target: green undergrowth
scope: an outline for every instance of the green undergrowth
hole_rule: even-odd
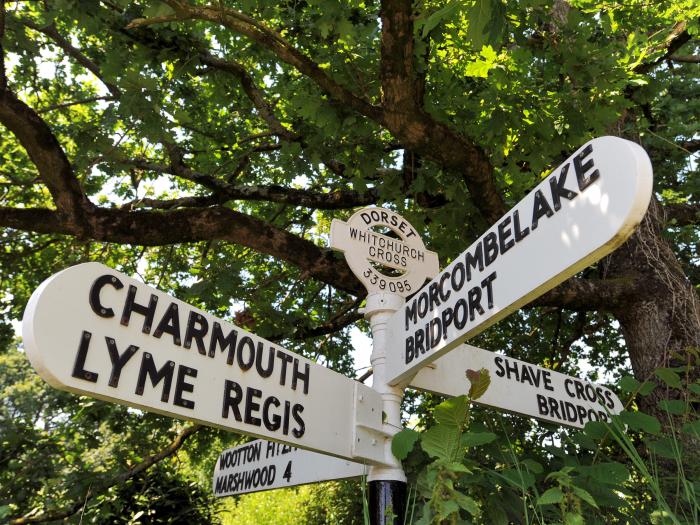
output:
[[[406,522],[418,525],[439,524],[622,524],[687,525],[700,523],[700,420],[696,411],[700,400],[700,381],[689,381],[688,367],[658,369],[652,379],[642,383],[627,375],[617,384],[627,408],[608,422],[590,422],[583,430],[561,429],[551,425],[527,426],[522,422],[525,418],[481,412],[470,404],[489,387],[488,371],[482,370],[472,377],[472,387],[468,394],[443,401],[434,408],[431,424],[423,431],[405,429],[394,437],[393,453],[403,461],[409,478],[409,493],[413,494],[408,506]]]

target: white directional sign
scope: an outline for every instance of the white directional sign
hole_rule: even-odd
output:
[[[551,173],[530,193],[393,315],[389,323],[390,348],[387,352],[387,375],[389,383],[394,385],[409,379],[422,367],[612,251],[628,238],[646,213],[652,190],[652,168],[648,157],[642,148],[635,143],[614,137],[603,137],[591,140]]]
[[[617,396],[609,388],[493,352],[468,345],[460,346],[421,369],[411,381],[410,386],[417,389],[451,396],[463,395],[469,391],[470,383],[466,376],[466,369],[478,370],[484,368],[489,371],[491,382],[485,393],[475,403],[581,429],[589,421],[609,421],[609,414],[619,414],[624,407]]]
[[[372,432],[381,428],[381,397],[370,388],[118,272],[99,263],[86,263],[69,268],[47,279],[32,295],[24,315],[22,331],[27,356],[42,378],[57,388],[250,435],[261,436],[341,457],[381,462],[385,456],[381,446],[372,446]]]
[[[346,260],[352,271],[365,286],[369,292],[390,292],[405,297],[410,295],[422,286],[427,279],[435,275],[439,269],[437,253],[427,250],[421,238],[413,227],[397,213],[387,209],[370,207],[360,210],[352,215],[347,223],[334,218],[331,225],[331,247],[344,252]],[[391,230],[397,237],[386,235],[376,229]]]
[[[288,487],[303,484],[356,477],[366,474],[367,467],[363,464],[340,459],[282,444],[263,440],[257,440],[226,450],[220,454],[215,469],[213,480],[214,495],[218,497],[238,495],[247,493]]]

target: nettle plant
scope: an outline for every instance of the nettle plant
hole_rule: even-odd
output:
[[[432,422],[425,431],[404,429],[394,437],[392,451],[404,463],[409,479],[409,493],[406,523],[420,524],[500,524],[519,523],[576,525],[581,524],[642,523],[683,525],[700,523],[700,465],[696,459],[700,438],[700,420],[696,411],[700,401],[700,382],[688,379],[700,356],[696,350],[686,365],[656,370],[653,378],[643,383],[625,375],[616,387],[627,399],[625,411],[606,422],[591,422],[582,430],[564,430],[544,424],[536,432],[525,419],[512,420],[492,411],[472,410],[471,402],[482,396],[490,384],[488,370],[466,371],[472,385],[468,393],[437,404],[430,415]]]

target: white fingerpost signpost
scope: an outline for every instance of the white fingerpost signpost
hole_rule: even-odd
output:
[[[338,457],[374,463],[384,461],[384,450],[365,441],[370,430],[381,431],[381,397],[372,389],[230,323],[220,319],[99,263],[86,263],[71,267],[47,279],[32,295],[25,312],[22,331],[27,357],[43,379],[56,388],[210,426],[280,441]]]
[[[610,415],[620,413],[624,407],[617,395],[605,386],[599,385],[510,357],[466,344],[462,345],[420,369],[410,383],[411,388],[451,396],[461,396],[470,389],[470,383],[464,372],[468,369],[476,370],[487,369],[491,380],[487,391],[474,403],[500,410],[523,415],[569,427],[582,428],[590,421],[609,421]]]
[[[331,222],[331,247],[344,252],[347,263],[368,290],[364,314],[372,329],[372,389],[96,262],[80,264],[51,276],[34,292],[26,308],[21,330],[27,355],[40,376],[56,388],[270,440],[259,440],[222,452],[214,477],[214,493],[221,496],[360,475],[368,464],[370,523],[386,525],[386,516],[393,515],[395,524],[404,523],[406,478],[401,464],[391,453],[391,438],[401,429],[400,404],[406,387],[459,396],[470,390],[465,370],[487,368],[492,381],[479,404],[580,429],[588,421],[605,419],[623,409],[619,399],[608,388],[462,343],[615,249],[630,236],[645,214],[652,193],[652,170],[647,154],[637,144],[611,136],[589,141],[564,162],[440,273],[437,254],[427,250],[416,228],[394,211],[373,207],[359,210],[346,221]]]
[[[213,494],[218,497],[239,495],[247,493],[288,487],[316,482],[359,477],[366,474],[367,467],[363,464],[329,456],[276,442],[259,439],[221,452],[217,461],[213,479]]]
[[[601,137],[588,142],[552,172],[522,200],[407,302],[388,323],[393,348],[388,354],[388,379],[391,384],[398,384],[411,378],[420,368],[534,299],[617,248],[630,236],[645,214],[652,193],[652,168],[646,152],[636,143],[615,137]]]

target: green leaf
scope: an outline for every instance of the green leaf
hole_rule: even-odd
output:
[[[465,422],[467,415],[468,415],[469,403],[467,396],[462,395],[447,400],[439,404],[434,411],[434,417],[437,422],[444,425],[448,425],[457,427],[461,427]]]
[[[452,496],[460,507],[468,512],[473,515],[479,514],[479,506],[476,501],[472,498],[458,491],[455,491]]]
[[[420,437],[419,433],[413,430],[404,428],[393,437],[391,447],[393,455],[400,460],[404,460],[408,455]]]
[[[678,459],[682,455],[681,448],[681,444],[672,438],[666,437],[654,440],[648,440],[646,444],[653,452],[659,456],[669,459]]]
[[[674,371],[668,368],[660,368],[655,371],[655,375],[663,381],[669,386],[675,388],[682,388],[682,383],[679,375]]]
[[[681,400],[660,400],[659,403],[659,407],[666,411],[670,414],[675,415],[681,415],[686,414],[689,408],[686,402]]]
[[[144,18],[150,18],[173,15],[175,12],[173,8],[172,8],[163,2],[159,1],[154,3],[156,4],[148,7],[144,10],[143,15]]]
[[[432,30],[445,19],[449,17],[461,3],[459,0],[451,0],[449,3],[440,9],[434,12],[428,17],[423,25],[421,37],[425,39]]]
[[[700,437],[700,419],[690,422],[684,424],[682,428],[683,432]]]
[[[596,482],[605,484],[618,485],[623,483],[629,479],[630,473],[626,466],[620,463],[614,462],[609,462],[607,463],[602,463],[578,467],[578,471],[583,474],[589,476]]]
[[[642,385],[639,391],[639,394],[643,396],[647,396],[653,392],[657,386],[654,382],[650,381],[645,381]]]
[[[543,466],[539,463],[531,459],[525,459],[520,461],[520,464],[526,468],[530,472],[536,474],[540,474],[544,472]]]
[[[626,375],[621,378],[619,382],[619,386],[622,391],[628,393],[633,393],[637,392],[641,385],[639,381],[632,376]]]
[[[584,427],[584,432],[589,436],[594,439],[601,439],[605,437],[609,432],[609,428],[607,424],[603,422],[597,421],[589,421]]]
[[[505,22],[505,5],[499,0],[477,0],[466,12],[466,16],[468,20],[467,37],[471,42],[475,49],[480,49],[485,45],[490,44],[496,46],[499,42],[503,33]]]
[[[574,494],[582,500],[597,509],[598,505],[592,495],[587,491],[581,487],[573,486],[572,489]]]
[[[470,382],[470,388],[468,394],[469,399],[476,400],[483,396],[491,382],[489,371],[483,368],[478,371],[467,369],[466,374],[467,378]]]
[[[462,435],[461,442],[462,446],[467,447],[471,447],[483,445],[489,443],[493,441],[497,438],[496,434],[489,432],[481,432],[467,431]]]
[[[448,461],[453,461],[459,448],[459,439],[461,433],[458,428],[439,424],[432,427],[423,433],[421,439],[421,446],[426,453],[432,457]]]
[[[496,474],[513,486],[521,490],[526,490],[535,484],[535,477],[529,472],[523,469],[518,470],[516,469],[507,469],[496,473]]]
[[[567,512],[564,517],[564,525],[585,525],[585,520],[581,514],[571,512]]]
[[[562,490],[558,487],[553,487],[544,492],[537,500],[537,505],[543,505],[560,503],[563,498],[563,494]]]
[[[661,431],[661,426],[659,422],[655,417],[639,412],[635,412],[623,411],[620,415],[621,420],[633,430],[646,432],[652,434],[657,434]]]

